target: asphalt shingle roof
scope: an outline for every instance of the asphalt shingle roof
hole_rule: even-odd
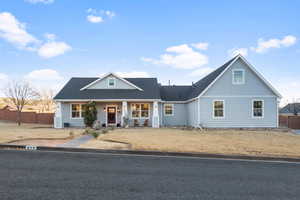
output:
[[[99,78],[72,78],[64,87],[54,98],[55,100],[64,99],[161,99],[167,101],[183,101],[197,97],[201,93],[223,72],[236,57],[234,57],[223,65],[200,80],[194,84],[190,86],[162,86],[158,83],[156,78],[124,78],[128,81],[132,83],[142,89],[143,91],[136,89],[86,89],[81,91],[80,89],[98,79]]]
[[[282,114],[286,114],[291,113],[291,114],[298,113],[300,114],[300,103],[290,103],[292,104],[288,104],[282,108],[281,108],[279,112]]]

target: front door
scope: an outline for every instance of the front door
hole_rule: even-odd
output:
[[[107,120],[108,124],[116,124],[116,108],[114,107],[107,107]]]

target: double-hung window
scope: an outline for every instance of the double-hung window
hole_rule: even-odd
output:
[[[77,119],[75,118],[82,118],[83,116],[83,112],[82,114],[83,109],[81,108],[85,105],[79,104],[71,104],[71,118]]]
[[[244,84],[245,82],[245,73],[244,69],[234,69],[232,72],[232,84]]]
[[[263,103],[264,104],[263,100],[253,100],[252,103],[252,116],[255,118],[262,118],[264,113],[264,107]]]
[[[131,104],[131,114],[132,118],[149,118],[150,114],[150,105],[147,103],[135,103]]]
[[[174,105],[172,104],[164,104],[164,115],[167,116],[173,116],[174,112]]]
[[[108,78],[108,87],[113,88],[115,87],[115,82],[116,82],[115,78]]]
[[[213,101],[213,117],[216,118],[223,118],[225,116],[224,105],[224,100],[217,100]]]

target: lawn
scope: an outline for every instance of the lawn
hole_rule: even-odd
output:
[[[220,154],[241,155],[264,156],[283,156],[300,158],[300,136],[289,132],[269,131],[232,130],[209,130],[205,131],[193,130],[186,130],[167,128],[156,129],[148,128],[139,128],[135,129],[117,129],[99,137],[81,146],[83,147],[96,148],[101,148],[101,141],[106,140],[112,140],[131,144],[131,148],[134,150],[149,150],[173,152],[213,153]]]
[[[70,131],[74,132],[74,136],[81,134],[84,131],[81,129],[55,129],[48,125],[34,124],[23,124],[19,127],[16,123],[6,122],[1,122],[0,120],[0,143],[6,143],[15,140],[17,140],[35,138],[42,138],[46,139],[51,138],[66,138],[70,136]]]

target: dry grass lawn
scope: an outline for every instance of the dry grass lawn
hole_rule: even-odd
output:
[[[55,129],[48,125],[34,124],[23,124],[19,127],[16,123],[6,122],[1,122],[0,120],[0,143],[6,143],[15,140],[23,139],[36,138],[42,138],[46,139],[51,138],[64,138],[69,137],[70,130],[71,131],[73,132],[75,136],[81,134],[83,131],[83,129]]]
[[[257,131],[235,130],[214,130],[202,131],[192,130],[194,131],[168,128],[156,129],[146,128],[138,129],[117,129],[99,137],[98,140],[93,140],[83,145],[86,147],[93,148],[98,148],[98,144],[97,141],[106,140],[112,140],[129,143],[132,145],[132,149],[137,150],[151,150],[177,152],[211,153],[222,154],[240,155],[269,156],[277,156],[300,157],[300,135],[296,135],[288,132],[268,131]]]

